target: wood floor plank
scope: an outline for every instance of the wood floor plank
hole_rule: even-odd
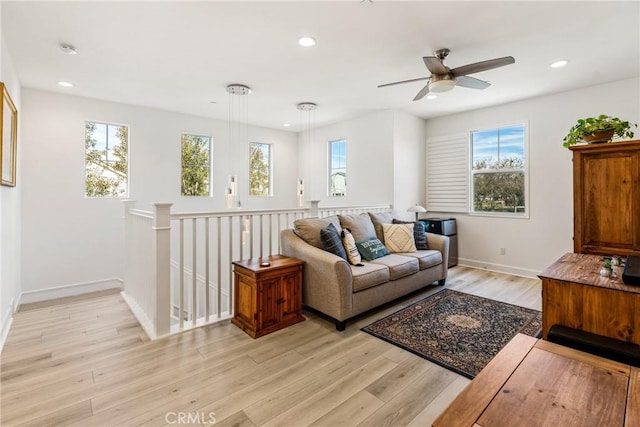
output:
[[[346,400],[326,414],[309,425],[315,427],[336,427],[334,426],[349,427],[356,426],[385,404],[366,390],[361,390]]]
[[[360,391],[373,381],[393,369],[398,365],[385,357],[378,357],[348,374],[334,383],[265,423],[264,427],[286,427],[297,424],[308,425],[330,412],[342,403]]]
[[[374,345],[369,337],[363,334],[345,338],[341,345],[336,344],[324,348],[317,353],[308,357],[300,363],[291,366],[281,372],[266,378],[207,406],[199,409],[206,412],[214,411],[219,419],[223,419],[258,402],[280,393],[280,390],[289,385],[295,380],[300,380],[306,376],[314,376],[316,372],[333,363],[337,366],[342,363],[346,363],[347,358],[362,351],[369,351]],[[334,363],[339,360],[339,363]]]
[[[47,414],[40,417],[32,419],[22,424],[5,424],[8,425],[14,425],[22,427],[33,426],[43,427],[47,426],[63,426],[68,425],[76,421],[84,418],[91,414],[91,404],[89,400],[86,400],[71,406],[60,408],[51,408]]]
[[[433,422],[448,406],[469,383],[471,380],[461,376],[459,376],[451,383],[422,410],[406,427],[420,427],[431,426]]]
[[[450,371],[442,369],[437,365],[433,365],[430,369],[415,378],[409,385],[396,395],[388,402],[357,426],[359,427],[402,426],[406,425],[414,419],[422,410],[427,405],[432,401],[448,386],[455,380],[458,375]]]
[[[360,347],[358,352],[337,360],[309,375],[303,377],[282,388],[276,393],[245,408],[245,412],[255,425],[262,425],[286,411],[290,408],[322,390],[382,354],[386,349],[387,343],[375,341],[371,341]]]
[[[262,425],[329,426],[425,426],[451,401],[468,380],[390,344],[362,332],[360,328],[443,289],[438,286],[431,286],[351,319],[344,332],[336,332],[333,322],[321,314],[304,311],[305,321],[255,340],[227,321],[150,342],[118,291],[23,306],[16,314],[0,359],[0,425],[19,425],[94,426],[177,425],[166,419],[168,411],[198,416],[190,425],[211,426],[201,422],[203,416],[214,412],[217,426],[257,427]],[[542,304],[540,281],[460,266],[450,269],[446,287],[536,309]]]
[[[418,376],[433,368],[433,364],[421,358],[413,355],[389,372],[365,388],[367,391],[382,401],[387,402],[404,389]]]

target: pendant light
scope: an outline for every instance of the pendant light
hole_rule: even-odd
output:
[[[241,147],[246,146],[248,142],[248,96],[252,91],[250,87],[242,84],[231,84],[226,87],[229,98],[229,140],[231,145],[230,152],[232,156],[232,173],[228,176],[227,185],[225,191],[227,202],[227,208],[241,207],[241,203],[239,199],[238,176],[238,155],[242,152]]]
[[[305,174],[309,177],[310,175],[310,157],[313,123],[315,116],[315,111],[317,107],[317,104],[309,102],[302,102],[297,104],[297,108],[300,112],[300,131],[302,131],[306,120],[307,132],[306,157],[307,161]],[[298,178],[297,183],[297,190],[298,204],[301,208],[304,204],[305,188],[305,182],[304,178]]]

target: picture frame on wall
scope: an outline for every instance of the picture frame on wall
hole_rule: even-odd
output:
[[[0,81],[0,89],[3,95],[2,103],[0,106],[0,164],[1,184],[7,186],[16,187],[17,129],[17,110],[12,100],[4,83]]]

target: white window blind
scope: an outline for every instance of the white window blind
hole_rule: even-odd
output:
[[[426,159],[427,169],[427,210],[434,212],[450,212],[467,213],[469,209],[469,138],[467,134],[460,134],[443,137],[427,139]]]

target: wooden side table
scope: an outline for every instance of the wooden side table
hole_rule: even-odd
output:
[[[304,262],[300,260],[280,255],[271,256],[233,262],[234,270],[234,316],[231,322],[239,327],[252,337],[256,338],[305,320],[302,314],[302,270]]]
[[[543,337],[546,341],[550,329],[554,324],[640,345],[640,287],[624,284],[621,279],[621,268],[617,268],[618,278],[608,278],[600,276],[599,271],[603,263],[599,255],[567,253],[539,275],[542,282],[542,303]]]

